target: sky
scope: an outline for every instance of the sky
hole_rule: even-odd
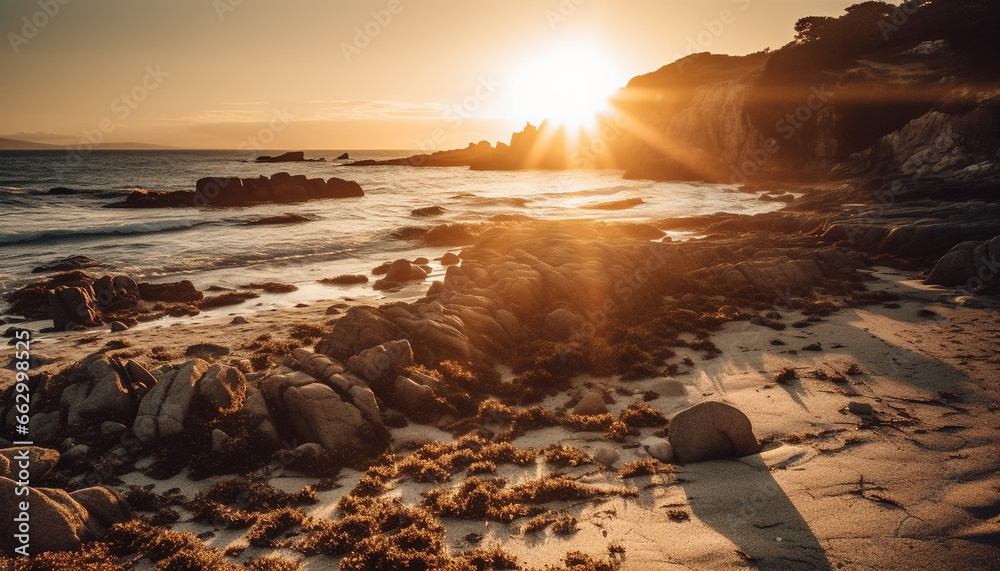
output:
[[[0,5],[0,86],[0,136],[62,145],[89,142],[140,142],[183,148],[262,149],[450,149],[481,140],[506,141],[528,121],[535,123],[550,115],[591,109],[632,77],[655,70],[687,54],[702,51],[740,55],[782,46],[792,39],[794,21],[808,15],[838,15],[858,0],[356,0],[1,0]]]

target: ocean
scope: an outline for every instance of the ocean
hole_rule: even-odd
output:
[[[91,272],[125,274],[141,280],[157,282],[190,279],[200,289],[216,286],[235,288],[254,282],[275,281],[300,286],[298,294],[263,296],[256,307],[278,307],[308,299],[380,296],[367,285],[337,289],[316,283],[318,279],[343,274],[368,272],[380,263],[402,257],[440,257],[446,248],[430,248],[392,235],[403,227],[484,221],[501,214],[516,214],[545,219],[589,219],[643,221],[716,212],[753,213],[775,210],[781,204],[757,201],[755,195],[737,192],[734,185],[623,180],[621,171],[472,171],[467,168],[423,168],[403,166],[349,167],[334,159],[341,151],[309,151],[307,158],[327,158],[326,162],[260,164],[246,151],[94,151],[80,156],[58,151],[0,151],[0,294],[39,278],[31,269],[73,255],[85,255],[104,264]],[[283,171],[321,178],[338,177],[359,182],[367,195],[363,197],[237,208],[167,209],[111,209],[104,206],[123,199],[133,190],[193,190],[198,178],[213,176],[257,177]],[[250,220],[292,212],[314,218],[310,223],[274,226],[244,226]],[[350,151],[351,161],[409,156],[413,151]],[[625,210],[592,210],[587,205],[639,198],[644,202]],[[412,210],[430,206],[444,207],[443,215],[425,218],[411,216]],[[54,186],[83,191],[73,195],[47,195]],[[436,266],[432,279],[444,271]]]

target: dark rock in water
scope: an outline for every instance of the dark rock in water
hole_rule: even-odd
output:
[[[256,162],[261,163],[299,162],[324,162],[325,158],[313,159],[306,159],[303,152],[287,152],[277,156],[261,156],[257,157]]]
[[[50,310],[56,330],[65,331],[72,330],[78,327],[95,327],[103,322],[97,301],[93,295],[93,291],[89,288],[63,286],[55,289],[49,294]]]
[[[49,301],[49,291],[61,286],[88,288],[94,283],[94,277],[83,271],[76,270],[57,274],[47,279],[27,285],[5,295],[5,301],[10,304],[9,312],[33,320],[51,319],[52,315]]]
[[[86,268],[100,265],[100,263],[84,255],[75,255],[48,263],[44,265],[34,268],[31,273],[38,273],[59,272],[75,270],[81,270]]]
[[[388,268],[388,272],[384,275],[386,280],[398,282],[426,280],[427,273],[419,267],[404,259],[394,261]]]
[[[170,192],[137,190],[129,194],[124,203],[114,204],[108,206],[118,206],[126,208],[173,208],[190,207],[195,206],[195,193],[188,191],[176,191]]]
[[[582,206],[583,209],[600,210],[623,210],[628,209],[645,203],[641,198],[631,198],[617,201],[599,203]]]
[[[124,202],[108,205],[112,207],[131,208],[208,207],[239,207],[270,203],[297,203],[315,199],[363,197],[364,192],[358,183],[337,178],[323,179],[308,179],[303,175],[293,175],[283,172],[271,176],[245,179],[237,177],[210,177],[197,180],[195,191],[156,192],[136,191],[130,194]]]
[[[47,195],[57,196],[74,195],[80,194],[85,191],[63,187],[55,187],[46,192]]]
[[[668,440],[672,447],[679,463],[686,463],[745,456],[758,453],[762,447],[754,436],[751,423],[745,414],[733,406],[718,402],[709,401],[697,404],[678,413],[670,422]]]
[[[261,218],[243,223],[244,226],[267,225],[276,225],[301,223],[313,221],[314,219],[307,216],[290,213],[286,213],[281,215]]]
[[[134,310],[140,305],[141,299],[138,284],[131,278],[127,276],[103,276],[94,282],[93,287],[95,297],[103,312],[112,312]]]
[[[443,266],[448,266],[460,264],[461,260],[458,255],[448,252],[443,255],[440,261]]]
[[[146,282],[138,284],[138,289],[142,300],[152,302],[166,302],[187,303],[201,300],[205,297],[202,293],[195,289],[193,283],[188,280],[184,280],[179,282],[174,282],[159,284],[154,284]]]
[[[435,216],[443,214],[445,210],[443,207],[437,206],[430,206],[428,207],[419,208],[411,211],[411,216],[421,217],[430,216]]]
[[[337,157],[337,160],[347,160],[350,158],[349,153],[345,152]]]

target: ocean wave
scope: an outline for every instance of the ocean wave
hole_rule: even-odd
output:
[[[636,188],[622,185],[566,192],[557,192],[545,193],[544,196],[563,197],[576,197],[599,196],[606,196],[635,190]]]
[[[149,234],[182,231],[213,223],[208,221],[174,220],[165,220],[155,222],[126,224],[106,227],[54,230],[48,230],[33,232],[0,232],[0,246],[18,244],[59,242],[91,237],[98,237],[115,235]]]

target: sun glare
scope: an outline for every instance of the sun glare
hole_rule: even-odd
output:
[[[540,55],[524,66],[515,79],[515,108],[513,112],[517,119],[537,123],[547,119],[556,124],[564,125],[571,131],[581,128],[594,129],[597,116],[610,110],[609,98],[621,85],[608,58],[599,51],[589,46],[566,48]]]

